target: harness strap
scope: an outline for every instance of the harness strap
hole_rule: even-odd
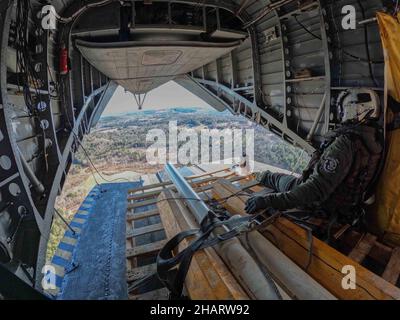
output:
[[[233,217],[227,220],[218,220],[222,217],[218,217],[211,210],[201,223],[200,229],[196,229],[184,231],[178,234],[168,241],[160,251],[157,257],[157,272],[149,276],[134,282],[129,289],[130,292],[144,287],[154,281],[158,281],[160,285],[170,290],[170,299],[183,299],[182,293],[185,280],[194,254],[199,250],[214,246],[221,242],[229,240],[236,237],[242,233],[251,229],[251,224],[256,218],[255,216]],[[212,236],[212,232],[218,227],[226,226],[230,230],[218,236]],[[179,246],[183,241],[193,237],[195,238],[185,249],[177,253]]]
[[[219,220],[215,213],[211,211],[209,213],[202,222],[200,229],[187,230],[180,233],[168,241],[160,251],[157,258],[157,272],[133,283],[129,288],[129,292],[146,287],[150,283],[158,282],[159,287],[166,287],[170,292],[170,299],[184,299],[182,294],[185,280],[194,254],[199,250],[214,246],[221,242],[229,240],[242,234],[257,230],[261,231],[265,231],[266,226],[274,223],[279,216],[284,216],[308,231],[309,243],[309,253],[308,262],[306,268],[307,269],[311,262],[313,245],[312,230],[303,220],[302,223],[289,214],[281,212],[272,209],[268,209],[255,216],[245,216],[241,217],[235,216],[223,221]],[[177,253],[179,246],[184,240],[192,237],[196,237],[185,249]],[[227,227],[229,231],[217,236],[210,237],[215,229],[223,226]],[[259,217],[263,217],[263,221],[259,222]],[[268,213],[268,218],[263,214]]]

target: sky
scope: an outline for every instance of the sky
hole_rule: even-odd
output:
[[[184,107],[195,107],[207,109],[211,108],[208,104],[184,88],[172,81],[171,81],[155,89],[148,93],[142,110],[160,110],[169,108]],[[132,94],[125,91],[122,87],[118,87],[112,98],[104,111],[103,115],[110,115],[138,111],[138,107]]]

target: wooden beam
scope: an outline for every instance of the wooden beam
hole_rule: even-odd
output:
[[[194,256],[188,272],[185,283],[188,292],[191,299],[211,300],[225,300],[248,299],[247,295],[240,286],[222,261],[212,248],[198,251]],[[187,220],[189,215],[185,207],[180,204],[179,200],[173,199],[177,195],[166,189],[159,197],[160,201],[158,205],[167,236],[171,238],[183,230],[188,230],[196,227],[194,220]],[[180,248],[181,249],[189,245],[186,239]]]
[[[353,249],[348,256],[350,258],[359,263],[362,263],[373,247],[376,241],[377,237],[371,234],[367,233],[361,239],[358,243]]]
[[[351,300],[358,299],[370,299],[385,300],[400,299],[400,289],[366,269],[355,261],[342,254],[317,238],[313,237],[311,254],[312,258],[307,269],[310,243],[308,232],[301,227],[290,221],[284,218],[279,218],[274,225],[269,226],[263,235],[278,245],[279,249],[283,252],[328,290],[338,298]],[[343,267],[348,265],[354,266],[356,273],[356,289],[352,290],[345,290],[342,286],[342,281],[346,275],[342,273]],[[225,181],[218,181],[215,185],[213,192],[215,198],[220,199],[236,193],[238,189]],[[244,214],[245,197],[234,197],[224,204],[231,213],[236,214]]]
[[[166,182],[162,182],[154,184],[147,185],[140,187],[128,190],[128,193],[131,194],[145,190],[155,189],[156,188],[161,188],[169,185],[173,185],[171,181],[164,181]],[[191,181],[191,180],[213,175],[222,172],[229,171],[229,167],[224,169],[216,170],[217,171],[208,172],[204,174],[191,176],[189,177],[185,177],[186,180]],[[204,179],[204,182],[205,182],[211,178],[206,178],[208,179]],[[234,174],[232,171],[228,176]],[[203,181],[198,181],[195,183],[199,183],[203,182]],[[214,180],[218,178],[219,177],[214,177],[213,181]]]
[[[207,173],[207,170],[205,170],[198,165],[196,164],[193,165],[200,170],[205,173]]]
[[[155,264],[150,264],[144,266],[133,269],[127,272],[127,280],[128,282],[132,282],[143,278],[157,271],[157,265]]]
[[[139,187],[132,189],[128,190],[128,194],[132,194],[140,192],[147,190],[153,189],[161,187],[163,187],[173,184],[170,182],[163,182],[159,183],[152,185],[145,186]]]
[[[136,295],[130,295],[129,298],[131,300],[153,300],[151,301],[160,300],[168,300],[169,298],[169,290],[165,288],[161,288],[163,289],[159,289],[142,294]]]
[[[159,213],[158,209],[154,209],[156,210],[152,210],[138,213],[133,213],[129,212],[127,215],[127,221],[129,222],[131,221],[143,219],[158,215],[159,215]]]
[[[162,249],[165,244],[166,244],[167,240],[160,240],[162,241],[155,242],[148,244],[140,246],[137,246],[131,249],[128,249],[126,254],[128,259],[129,258],[135,257],[137,256],[151,253],[156,252]]]
[[[132,229],[131,231],[127,232],[127,233],[126,237],[129,238],[136,237],[142,235],[148,234],[154,232],[160,231],[164,229],[162,223],[157,223],[159,224],[150,225],[145,227]]]
[[[397,282],[399,278],[400,272],[400,247],[397,247],[393,249],[392,255],[390,259],[382,276],[384,279],[393,284],[396,285]]]
[[[169,181],[167,182],[163,182],[158,184],[150,185],[128,191],[129,196],[128,200],[142,199],[149,196],[157,195],[162,191],[160,188],[170,187],[174,188],[173,183]],[[209,183],[215,181],[220,178],[216,177],[210,177],[194,182],[190,182],[191,186],[194,187],[202,184]],[[145,191],[151,189],[157,189],[159,190],[148,191],[150,192],[139,193],[137,192]],[[234,174],[230,174],[225,176],[225,178],[232,176]]]
[[[212,188],[212,186],[203,186],[203,184],[205,184],[213,182],[219,179],[222,179],[219,177],[210,177],[212,178],[207,178],[200,181],[192,182],[191,185],[196,191],[200,192],[208,190]],[[139,200],[146,199],[158,196],[162,191],[162,189],[151,191],[140,193],[128,196],[128,201],[135,201]],[[240,176],[236,176],[230,177],[234,174],[230,174],[222,178],[229,180],[227,181],[234,182],[239,181],[247,179],[247,177]],[[168,189],[175,190],[175,188],[172,184]],[[200,189],[202,188],[207,188],[205,189]]]
[[[220,169],[212,171],[208,171],[204,172],[204,169],[199,166],[196,165],[196,166],[192,168],[196,168],[198,170],[199,174],[187,177],[186,179],[189,180],[198,179],[215,175],[215,174],[223,172],[228,172],[230,171],[230,168]],[[233,173],[234,172],[229,172],[231,173]]]
[[[383,267],[386,267],[391,257],[393,248],[385,245],[379,242],[375,242],[375,244],[367,256],[372,259]],[[343,248],[350,249],[354,247],[362,236],[360,233],[354,230],[349,230],[340,238],[339,243]]]
[[[267,239],[258,231],[248,233],[245,243],[252,248],[253,253],[258,257],[259,261],[270,273],[273,278],[285,289],[287,294],[294,299],[317,300],[334,300],[337,298],[314,279],[282,252],[271,241]],[[222,188],[217,184],[214,190],[217,195],[215,198],[221,199],[236,194],[241,188],[247,186],[241,186],[237,189],[226,181],[220,181],[229,191]],[[226,208],[235,208],[243,208],[244,203],[248,197],[244,196],[237,196],[229,199],[225,205]],[[252,181],[248,186],[258,189],[258,182]],[[227,210],[231,212],[236,209]]]
[[[137,208],[146,206],[155,204],[157,201],[157,199],[153,198],[155,199],[152,199],[144,201],[139,201],[132,203],[128,203],[128,205],[127,209],[130,210]]]

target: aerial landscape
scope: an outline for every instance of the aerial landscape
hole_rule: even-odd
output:
[[[213,109],[194,108],[174,108],[162,110],[148,110],[103,116],[96,127],[83,141],[84,151],[81,147],[75,158],[62,193],[57,199],[56,208],[67,220],[71,220],[90,190],[98,183],[135,181],[140,179],[140,175],[155,173],[163,169],[163,165],[151,165],[146,160],[146,150],[153,143],[145,141],[149,130],[156,128],[168,132],[169,121],[178,120],[178,129],[190,128],[199,131],[205,128],[223,130],[227,128],[234,129],[254,129],[255,133],[254,160],[260,162],[298,173],[305,167],[309,158],[306,153],[282,141],[266,129],[251,122],[242,117],[236,116],[227,111],[219,112]],[[55,216],[47,253],[47,260],[51,259],[64,232],[66,227],[59,217]],[[91,165],[90,160],[94,163],[95,168]],[[224,159],[223,153],[220,160]]]

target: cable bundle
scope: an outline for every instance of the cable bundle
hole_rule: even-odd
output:
[[[43,82],[35,69],[34,62],[29,51],[28,35],[29,13],[30,8],[29,4],[29,0],[17,0],[16,17],[16,31],[15,44],[17,56],[17,71],[19,74],[18,81],[18,85],[23,88],[24,99],[30,114],[34,114],[35,110],[34,106],[38,98],[40,101],[40,88],[43,84]],[[36,99],[32,95],[31,88],[34,88]]]

